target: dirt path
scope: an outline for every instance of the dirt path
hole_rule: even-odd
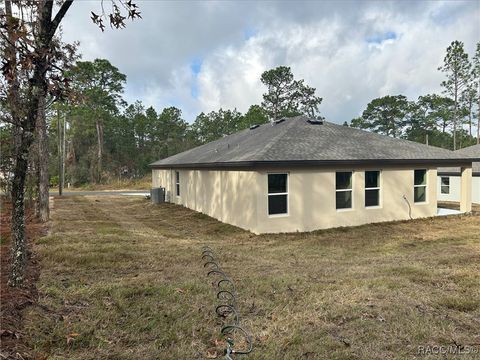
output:
[[[153,219],[145,216],[145,212],[150,208],[155,211],[156,207],[147,200],[141,200],[137,198],[121,198],[114,196],[97,198],[93,196],[87,196],[83,198],[93,206],[96,206],[97,210],[101,212],[103,216],[116,223],[134,236],[145,238],[154,238],[179,245],[179,237],[187,239],[189,243],[196,240],[200,242],[202,241],[198,238],[199,232],[193,228],[186,226],[183,221],[176,222],[166,216]],[[199,215],[191,212],[191,216]],[[165,206],[170,206],[170,204],[165,204]],[[141,208],[138,204],[142,204]]]

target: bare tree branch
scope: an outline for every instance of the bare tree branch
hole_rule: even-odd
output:
[[[49,36],[52,37],[55,33],[59,25],[66,14],[68,10],[73,3],[74,0],[66,0],[62,5],[51,23],[51,27]]]

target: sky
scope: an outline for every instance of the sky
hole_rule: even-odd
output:
[[[181,109],[185,120],[192,122],[200,112],[234,108],[245,113],[251,104],[260,104],[266,89],[259,79],[264,71],[281,65],[290,66],[296,79],[304,79],[307,84],[316,88],[316,94],[323,98],[319,111],[327,120],[342,123],[360,115],[372,99],[383,96],[402,94],[414,101],[420,95],[442,92],[440,85],[445,76],[437,68],[442,65],[447,46],[454,40],[462,41],[471,57],[480,38],[480,0],[460,1],[263,1],[135,1],[139,6],[143,19],[127,23],[126,29],[114,30],[107,28],[103,34],[90,20],[90,11],[100,13],[101,1],[76,0],[63,22],[63,39],[67,42],[80,41],[81,60],[107,59],[127,76],[124,98],[130,103],[139,100],[146,106],[152,106],[158,111],[171,105]],[[104,0],[105,7],[111,2]]]

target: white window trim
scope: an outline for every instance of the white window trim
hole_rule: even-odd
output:
[[[180,185],[180,173],[179,171],[175,171],[175,193],[176,197],[180,197],[181,196]],[[177,176],[178,173],[178,178]]]
[[[290,182],[289,175],[291,175],[287,172],[277,172],[273,173],[267,173],[266,180],[267,178],[267,203],[266,201],[267,214],[269,218],[288,217],[290,213],[289,208],[289,190]],[[286,188],[287,192],[279,193],[269,193],[268,190],[268,175],[286,175],[287,177],[287,184]],[[286,195],[287,206],[286,207],[286,213],[276,214],[269,214],[269,198],[270,196],[274,196],[276,195]]]
[[[355,203],[354,202],[354,190],[353,192],[354,186],[354,176],[355,172],[352,170],[336,170],[334,175],[335,177],[335,189],[334,198],[335,208],[337,212],[344,212],[353,211]],[[351,188],[349,189],[336,189],[336,173],[338,172],[351,172],[352,179],[351,183]],[[337,207],[336,200],[336,193],[339,192],[346,192],[350,190],[352,194],[351,199],[351,207],[349,208],[342,208],[338,209]]]
[[[382,174],[382,170],[365,170],[364,173],[365,188],[364,189],[364,205],[365,209],[379,209],[383,207],[382,184],[383,186],[382,181],[383,177]],[[378,171],[379,173],[379,180],[378,178],[379,186],[377,187],[366,188],[366,178],[365,173],[368,171]],[[369,206],[365,205],[366,193],[367,190],[379,190],[379,197],[378,201],[379,205],[371,206]]]
[[[417,168],[419,169],[414,169],[414,174],[413,178],[414,182],[413,201],[414,204],[418,204],[420,205],[424,204],[428,204],[429,197],[428,194],[428,182],[429,184],[428,177],[428,169],[422,168]],[[425,172],[425,176],[426,180],[424,185],[415,185],[415,170],[424,170]],[[425,187],[425,201],[419,202],[415,202],[415,188],[419,188],[417,187]]]
[[[450,195],[450,176],[440,176],[440,194],[443,195]],[[448,179],[448,185],[443,185],[442,180],[444,178]],[[448,192],[447,193],[443,193],[442,190],[443,187],[447,187],[448,188]]]

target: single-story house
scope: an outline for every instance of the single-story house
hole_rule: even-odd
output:
[[[153,187],[164,187],[166,191],[166,201],[182,205],[220,220],[257,233],[301,232],[334,227],[359,225],[369,223],[435,216],[437,212],[437,166],[457,166],[461,168],[462,192],[461,211],[471,211],[470,193],[472,160],[450,151],[301,116],[276,121],[247,129],[164,159],[151,163]]]
[[[461,189],[461,184],[460,167],[443,167],[438,169],[438,177],[437,182],[438,200],[443,201],[460,201]],[[480,161],[474,161],[472,167],[472,202],[480,204]],[[480,159],[480,143],[469,147],[458,150],[455,153],[461,156]]]

